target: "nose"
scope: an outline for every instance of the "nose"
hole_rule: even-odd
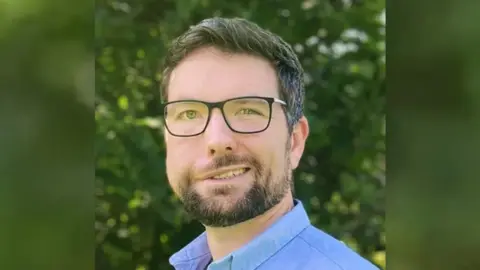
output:
[[[230,130],[221,113],[218,109],[214,109],[211,114],[211,118],[207,127],[204,134],[206,140],[207,150],[209,156],[222,156],[234,151],[236,147],[233,131]]]

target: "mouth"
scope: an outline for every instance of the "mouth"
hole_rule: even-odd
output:
[[[247,173],[251,169],[247,167],[242,167],[244,168],[238,168],[226,170],[222,170],[208,175],[208,176],[203,179],[207,180],[226,180],[234,178],[242,175]]]
[[[221,180],[228,179],[236,177],[242,175],[246,173],[251,169],[248,168],[242,168],[238,169],[232,170],[226,172],[215,175],[209,178],[212,178],[210,179]]]

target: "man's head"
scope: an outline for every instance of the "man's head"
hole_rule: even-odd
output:
[[[164,113],[166,126],[165,139],[167,151],[167,174],[171,187],[180,198],[191,215],[207,226],[231,226],[262,214],[276,205],[286,196],[292,196],[292,170],[298,166],[308,134],[308,124],[303,114],[304,91],[303,86],[303,70],[293,50],[279,37],[243,19],[232,19],[214,18],[205,20],[191,28],[174,42],[167,55],[162,85],[162,96],[165,104]]]

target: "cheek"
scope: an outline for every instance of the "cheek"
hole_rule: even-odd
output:
[[[194,147],[186,143],[182,143],[175,140],[170,139],[166,146],[166,168],[169,182],[175,186],[179,180],[180,182],[184,176],[185,177],[186,173],[191,167],[193,163],[194,155],[195,151]]]
[[[255,156],[262,164],[266,170],[272,170],[272,174],[277,174],[277,171],[281,169],[285,164],[285,142],[277,136],[272,136],[270,137],[260,138],[262,139],[257,138],[252,140],[249,140],[248,147],[250,149],[250,153],[253,153]]]

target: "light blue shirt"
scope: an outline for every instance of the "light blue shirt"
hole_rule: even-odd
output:
[[[207,270],[378,270],[378,268],[336,239],[311,225],[309,218],[300,200],[295,200],[295,205],[293,209],[281,218],[268,229],[243,247],[212,263],[208,266]],[[169,262],[177,270],[204,270],[212,258],[208,246],[205,232],[170,258]]]

